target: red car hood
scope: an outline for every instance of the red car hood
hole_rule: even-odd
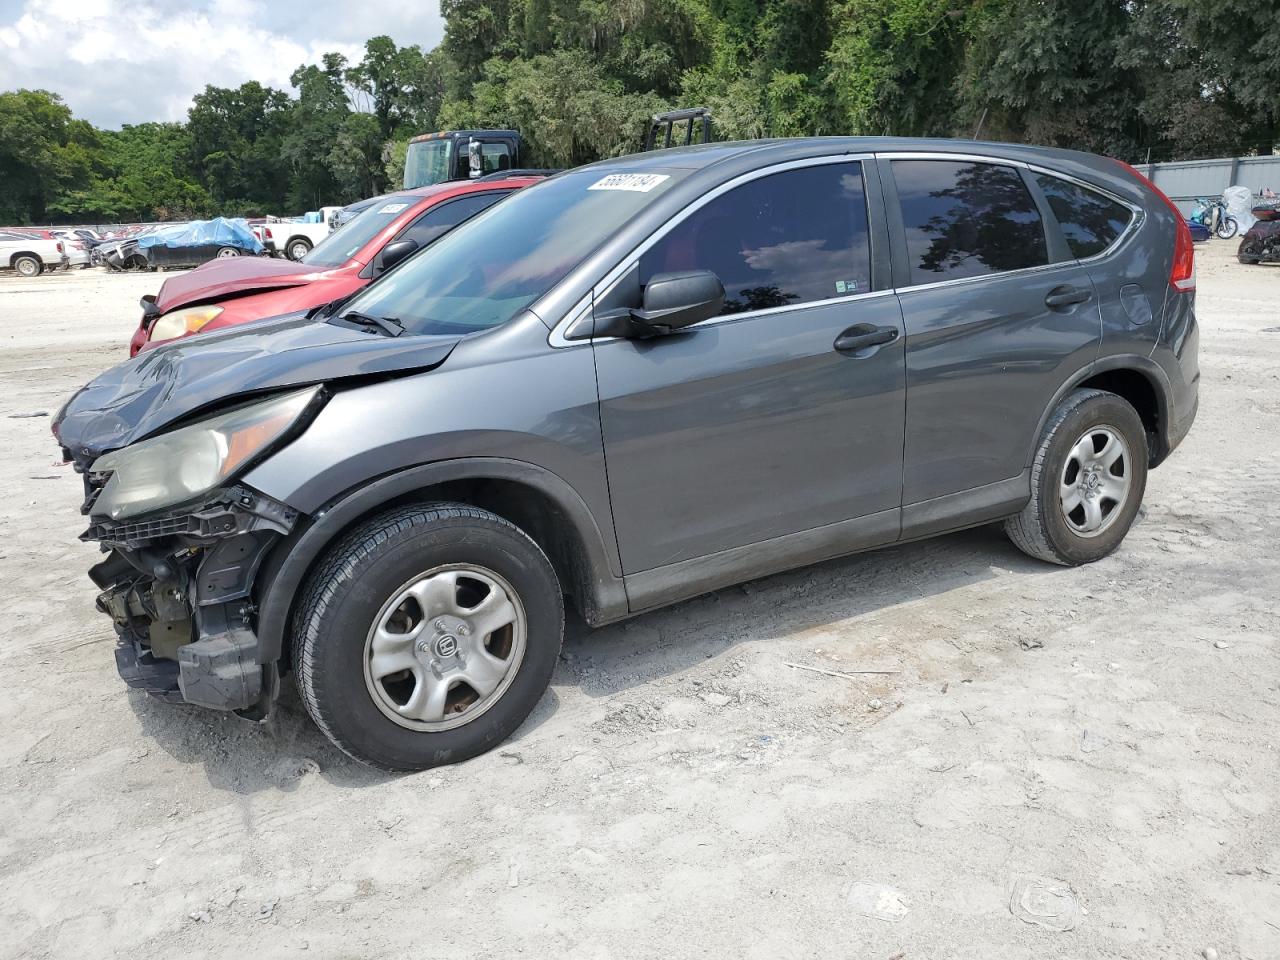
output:
[[[167,279],[162,285],[155,303],[162,314],[179,307],[198,302],[205,302],[235,295],[306,284],[315,279],[318,273],[311,267],[294,262],[263,257],[238,257],[212,260],[184,275]]]

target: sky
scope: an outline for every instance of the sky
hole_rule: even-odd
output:
[[[302,63],[316,63],[324,52],[336,51],[359,60],[365,39],[384,33],[401,45],[436,46],[444,32],[437,0],[188,0],[0,0],[0,91],[21,88],[47,89],[61,95],[76,115],[100,127],[118,128],[120,124],[184,119],[193,95],[208,85],[237,86],[249,79],[290,91],[289,76]]]

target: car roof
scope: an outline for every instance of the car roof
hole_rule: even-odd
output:
[[[797,159],[845,154],[880,154],[901,152],[974,155],[1045,165],[1108,187],[1122,195],[1141,196],[1136,181],[1117,161],[1084,152],[1032,145],[962,139],[850,136],[841,137],[780,138],[745,141],[731,141],[667,148],[598,161],[587,166],[602,171],[637,172],[667,169],[695,172],[723,168],[727,175]]]

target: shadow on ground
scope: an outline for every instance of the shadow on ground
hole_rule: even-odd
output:
[[[1015,549],[994,526],[830,561],[736,586],[594,631],[570,613],[561,663],[552,681],[558,687],[578,686],[588,697],[607,697],[689,669],[696,663],[724,656],[741,644],[769,640],[884,610],[1000,576],[1023,576],[1051,573],[1055,568],[1029,559]],[[277,708],[269,722],[257,724],[199,708],[159,703],[135,691],[129,696],[144,737],[183,763],[203,763],[211,787],[241,794],[294,790],[313,763],[326,780],[340,787],[358,789],[395,779],[350,759],[330,743],[311,722],[289,677],[285,679]],[[509,743],[517,743],[555,715],[560,700],[552,688]]]

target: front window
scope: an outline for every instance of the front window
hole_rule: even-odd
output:
[[[640,281],[645,286],[655,274],[708,269],[719,277],[727,295],[722,313],[731,314],[860,294],[870,290],[870,260],[867,211],[859,162],[845,162],[798,168],[761,177],[725,193],[694,212],[643,255],[640,262]]]
[[[502,324],[554,287],[605,240],[685,175],[685,171],[609,174],[589,169],[566,173],[516,193],[417,254],[354,297],[343,311],[398,320],[408,334],[463,334]]]
[[[404,189],[413,189],[445,182],[451,180],[452,156],[454,142],[451,138],[410,142],[406,151]]]
[[[330,234],[301,259],[301,263],[321,269],[335,268],[346,264],[358,252],[407,208],[420,201],[418,197],[390,195],[382,199]]]

